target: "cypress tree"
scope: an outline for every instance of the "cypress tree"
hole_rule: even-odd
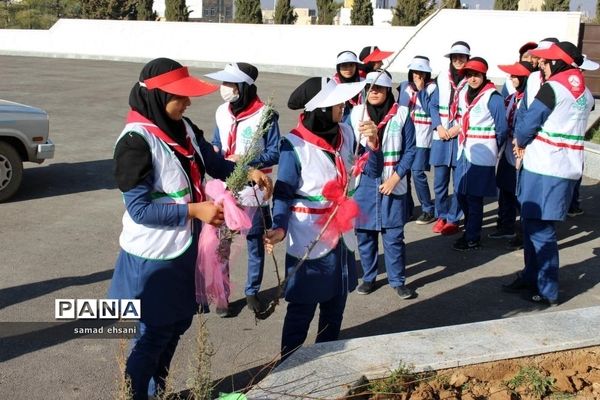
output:
[[[518,6],[519,0],[495,0],[494,5],[494,9],[497,10],[518,10]]]
[[[136,5],[137,13],[137,20],[156,20],[156,14],[153,10],[153,0],[138,0]]]
[[[372,5],[370,0],[354,0],[353,5],[351,11],[351,21],[352,25],[373,25],[373,10]]]
[[[542,6],[542,11],[569,11],[570,7],[570,0],[545,0]]]
[[[398,1],[396,6],[392,10],[393,14],[392,25],[397,26],[413,26],[417,25],[431,13],[434,8],[434,4],[429,2],[428,0],[406,0],[402,1]]]
[[[461,1],[459,0],[443,0],[442,3],[441,8],[457,9],[461,9],[462,8]]]
[[[262,24],[262,13],[260,4],[260,0],[235,0],[235,13],[234,22],[239,23],[247,23]]]
[[[277,24],[294,24],[299,16],[294,12],[294,7],[291,6],[290,0],[278,0],[275,10],[274,17],[274,22]]]
[[[188,21],[189,13],[190,13],[187,8],[185,0],[165,0],[165,17],[167,21]]]
[[[342,5],[341,3],[337,3],[332,0],[317,0],[318,24],[323,25],[332,25],[335,17],[339,9]]]

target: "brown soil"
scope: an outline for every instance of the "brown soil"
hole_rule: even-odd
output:
[[[578,399],[600,400],[600,346],[576,350],[552,353],[536,356],[487,363],[438,371],[431,374],[411,374],[411,380],[404,378],[404,383],[395,386],[391,385],[389,379],[374,384],[380,389],[388,389],[386,394],[362,393],[354,398],[417,400],[517,400],[552,399],[557,400]],[[535,384],[542,388],[536,390]]]

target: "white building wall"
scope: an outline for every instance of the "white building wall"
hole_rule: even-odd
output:
[[[358,52],[365,46],[376,45],[385,50],[399,50],[419,27],[359,26],[327,26],[227,24],[137,21],[81,20],[60,19],[49,31],[16,30],[0,30],[0,54],[143,61],[162,56],[173,58],[188,65],[217,67],[234,60],[243,60],[256,64],[261,70],[309,75],[332,73],[337,53],[349,49]],[[454,41],[465,40],[471,44],[472,54],[486,58],[490,65],[489,76],[501,82],[504,75],[495,65],[515,62],[518,55],[518,48],[527,41],[537,41],[550,36],[577,43],[581,13],[575,12],[528,12],[481,10],[443,10],[428,23],[424,22],[420,31],[390,67],[396,81],[401,79],[411,58],[417,54],[429,56],[434,72],[445,68],[449,61],[443,56]],[[527,30],[506,27],[527,26]],[[242,42],[238,38],[252,38]]]

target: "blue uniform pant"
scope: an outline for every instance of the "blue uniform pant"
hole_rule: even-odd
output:
[[[465,239],[468,241],[480,242],[483,218],[483,197],[457,193],[456,196],[462,210],[463,210],[465,219]]]
[[[569,210],[578,209],[580,206],[580,188],[582,180],[582,178],[580,178],[574,188],[573,194],[571,200],[569,208]]]
[[[378,240],[380,232],[383,242],[385,266],[388,278],[389,285],[394,288],[405,285],[405,254],[404,231],[404,227],[397,227],[395,228],[383,228],[381,232],[373,230],[356,229],[356,233],[360,258],[363,271],[363,281],[371,283],[375,281],[377,275],[378,265]]]
[[[536,219],[522,218],[521,220],[523,231],[523,239],[525,266],[522,277],[527,282],[533,285],[537,286],[539,294],[547,300],[554,301],[558,299],[558,287],[559,255],[555,227],[553,221],[547,221]]]
[[[247,240],[248,264],[247,279],[245,289],[245,295],[250,296],[255,295],[259,292],[263,277],[265,258],[263,239],[264,230],[263,215],[268,228],[271,228],[271,219],[268,206],[264,206],[257,210],[253,217],[253,225],[246,238]]]
[[[499,230],[505,231],[513,233],[515,230],[515,224],[519,205],[515,193],[504,189],[500,189],[498,201],[498,226]]]
[[[343,293],[335,296],[329,300],[318,303],[288,303],[287,311],[285,316],[282,334],[281,349],[282,359],[286,358],[292,353],[302,346],[306,339],[310,325],[318,304],[320,310],[316,343],[331,341],[337,340],[341,329],[342,320],[347,298],[347,293],[345,290]]]
[[[442,165],[440,166],[434,166],[434,175],[435,210],[438,218],[443,219],[451,223],[458,224],[461,217],[461,210],[460,210],[456,194],[452,196],[449,196],[449,187],[450,179],[454,174],[454,167]]]
[[[434,214],[434,204],[432,200],[426,174],[424,170],[414,170],[413,168],[412,173],[416,194],[420,204],[422,212]]]
[[[150,326],[140,321],[136,337],[132,340],[133,348],[127,360],[126,367],[126,373],[131,381],[131,387],[134,400],[147,400],[149,394],[154,395],[165,390],[165,381],[169,371],[170,364],[181,335],[189,328],[192,322],[192,316],[169,325],[161,326]]]

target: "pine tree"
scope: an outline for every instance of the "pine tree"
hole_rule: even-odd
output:
[[[156,19],[156,14],[153,10],[153,0],[138,0],[136,5],[137,13],[137,20],[150,20],[152,21]]]
[[[334,0],[317,0],[317,4],[318,22],[316,22],[320,25],[332,25],[335,17],[342,4],[334,2]]]
[[[165,0],[165,19],[168,21],[187,21],[190,13],[186,5],[185,0]]]
[[[434,8],[434,4],[429,2],[428,0],[406,0],[402,1],[398,1],[396,6],[392,10],[393,14],[392,25],[397,26],[413,26],[417,25],[431,13]]]
[[[298,16],[291,5],[290,0],[278,0],[276,6],[274,16],[274,22],[277,24],[293,24],[297,21]]]
[[[352,25],[373,25],[373,10],[372,5],[370,0],[354,0],[353,5],[351,11],[351,21]]]
[[[518,10],[518,8],[519,0],[495,0],[494,5],[494,9],[497,10]]]
[[[461,1],[459,0],[443,0],[442,3],[441,8],[457,9],[461,9],[462,8]]]
[[[260,4],[260,0],[235,0],[235,13],[234,22],[239,23],[247,23],[262,24],[262,13]]]
[[[542,11],[569,11],[570,7],[570,0],[545,0],[542,6]]]
[[[595,23],[600,23],[600,1],[597,1],[596,6],[596,19]]]

